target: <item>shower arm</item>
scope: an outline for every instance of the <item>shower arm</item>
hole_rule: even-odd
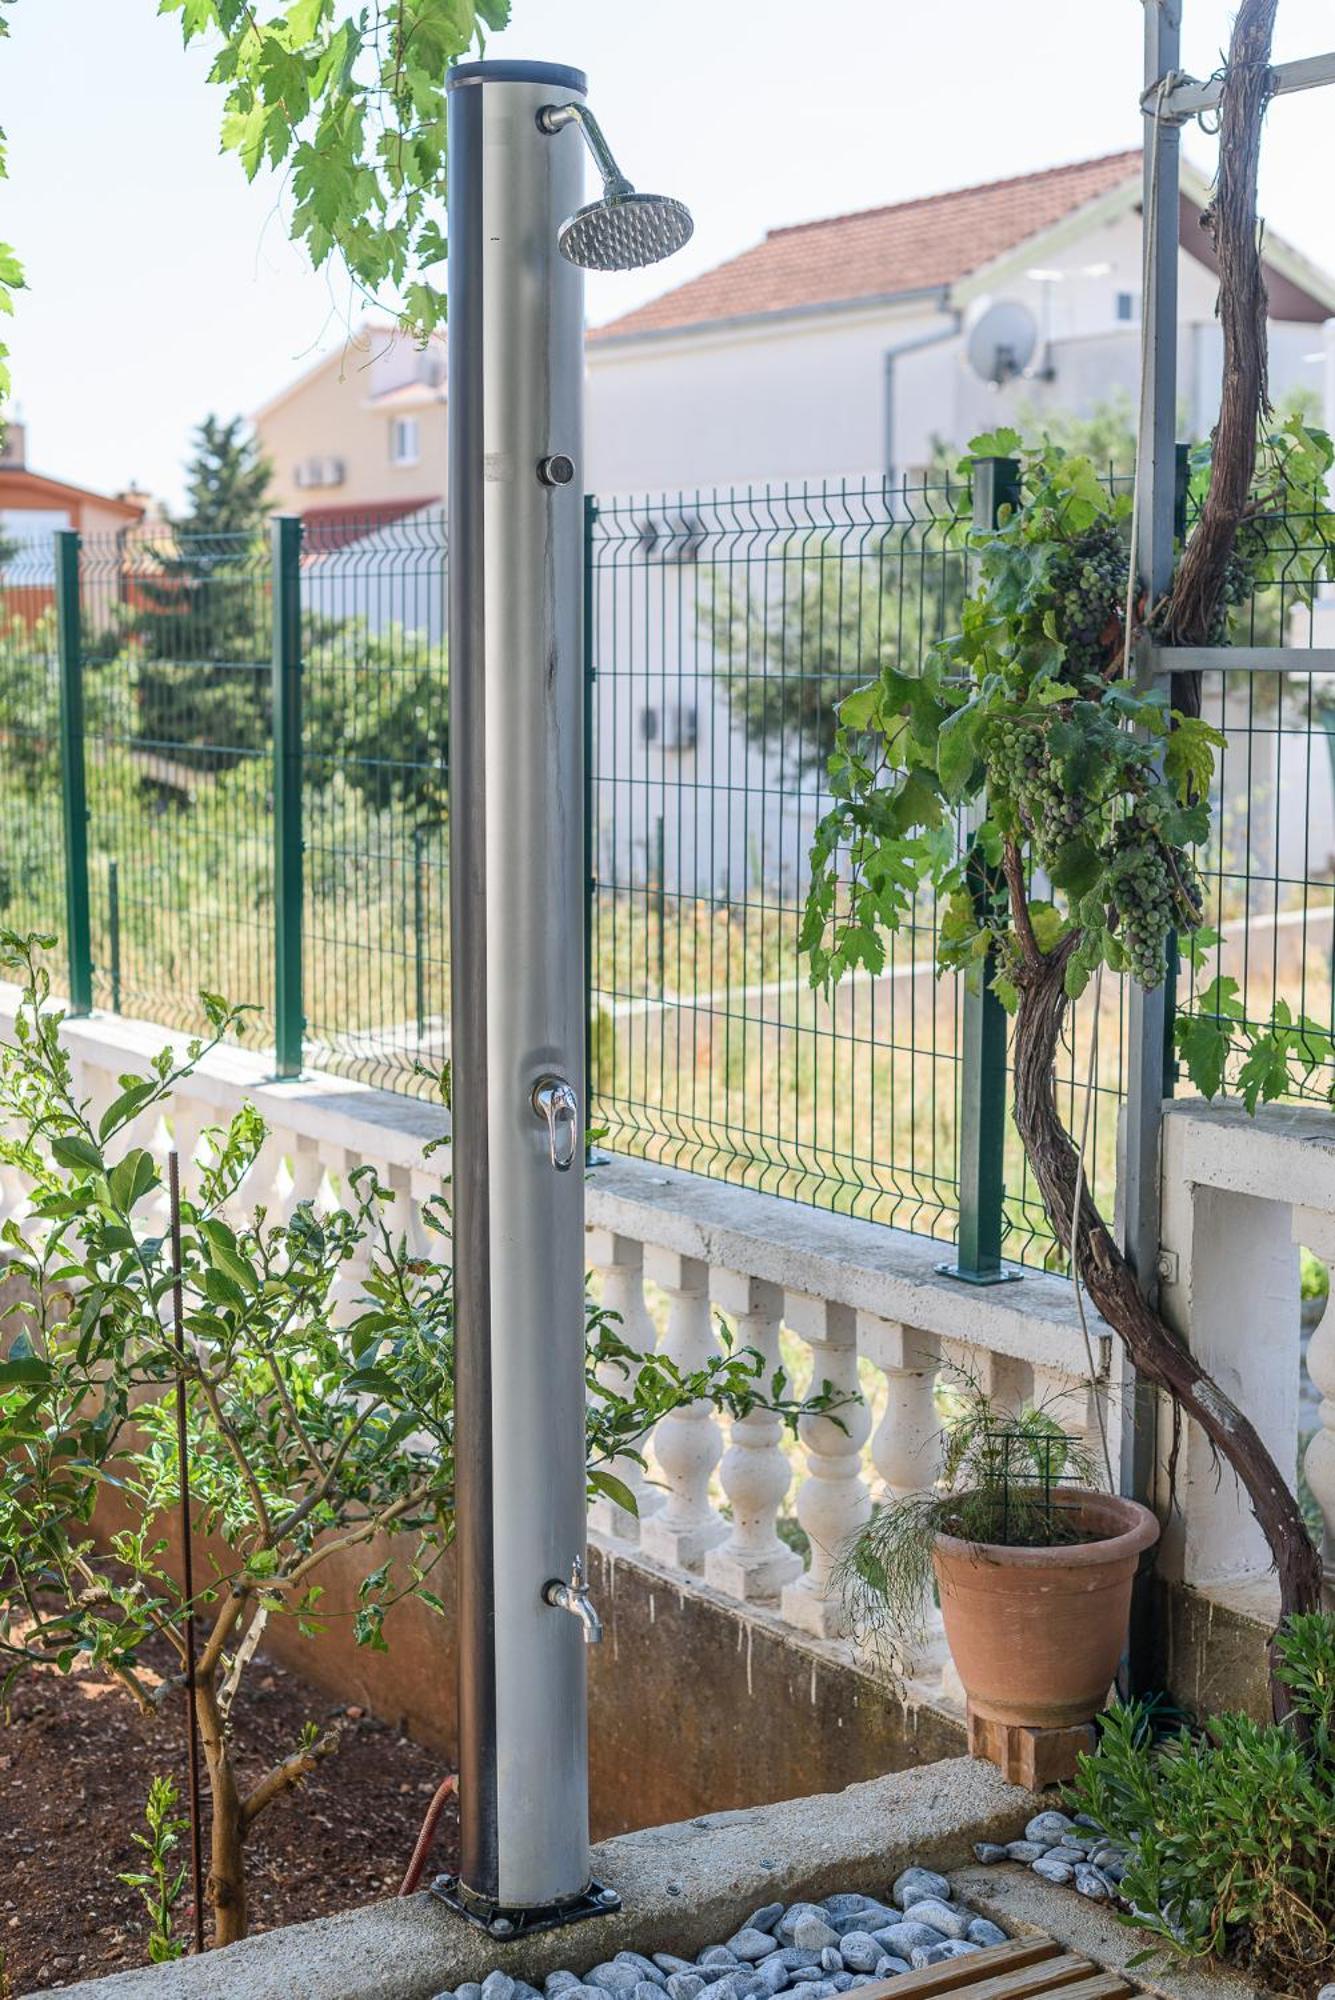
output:
[[[572,123],[578,126],[602,178],[605,197],[616,197],[635,192],[633,186],[622,173],[592,111],[578,103],[544,106],[536,113],[539,130],[550,136]]]

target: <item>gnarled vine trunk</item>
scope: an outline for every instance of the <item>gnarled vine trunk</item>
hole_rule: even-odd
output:
[[[1200,1427],[1240,1479],[1273,1554],[1278,1573],[1282,1616],[1320,1608],[1321,1564],[1295,1498],[1253,1424],[1203,1370],[1174,1331],[1145,1300],[1133,1270],[1117,1246],[1080,1175],[1078,1150],[1060,1118],[1056,1093],[1056,1051],[1069,1006],[1064,987],[1065,966],[1076,943],[1074,934],[1046,956],[1029,952],[1018,978],[1019,998],[1013,1037],[1014,1119],[1058,1242],[1070,1244],[1077,1186],[1082,1188],[1076,1248],[1079,1271],[1091,1298],[1122,1341],[1139,1376],[1167,1392]],[[1272,1675],[1272,1696],[1278,1714],[1288,1710],[1286,1692]]]

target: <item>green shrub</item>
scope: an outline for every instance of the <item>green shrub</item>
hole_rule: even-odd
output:
[[[1293,1617],[1277,1636],[1278,1674],[1295,1706],[1286,1723],[1260,1723],[1238,1712],[1212,1717],[1202,1730],[1156,1736],[1153,1707],[1143,1703],[1120,1704],[1106,1713],[1097,1751],[1081,1760],[1071,1799],[1112,1838],[1127,1844],[1133,1856],[1120,1887],[1135,1924],[1177,1953],[1238,1958],[1269,1985],[1289,1994],[1313,1989],[1335,1973],[1335,1618],[1320,1612]]]

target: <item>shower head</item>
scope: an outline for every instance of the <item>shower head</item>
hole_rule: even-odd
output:
[[[539,128],[550,135],[571,122],[578,125],[603,178],[603,196],[579,209],[561,225],[558,235],[559,249],[568,260],[584,268],[602,270],[629,270],[658,262],[679,250],[693,234],[693,219],[685,205],[672,197],[637,192],[622,174],[592,113],[580,104],[546,105],[538,113]]]
[[[585,268],[601,270],[628,270],[655,263],[671,255],[688,241],[693,231],[693,220],[685,205],[671,197],[634,192],[607,195],[581,208],[562,225],[558,235],[559,249],[568,260]]]

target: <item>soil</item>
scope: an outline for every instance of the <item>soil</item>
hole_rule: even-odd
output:
[[[120,1686],[101,1671],[35,1669],[17,1682],[0,1725],[0,1997],[51,1989],[146,1962],[148,1920],[137,1892],[119,1883],[117,1874],[143,1865],[130,1836],[141,1829],[149,1778],[164,1773],[177,1782],[184,1815],[187,1795],[182,1705],[155,1721],[143,1716]],[[251,1662],[232,1711],[244,1785],[295,1747],[305,1722],[342,1717],[346,1733],[339,1752],[319,1766],[299,1791],[276,1802],[257,1819],[247,1847],[251,1930],[256,1932],[334,1913],[396,1893],[429,1801],[443,1773],[438,1756],[360,1709],[339,1706],[260,1654]],[[457,1844],[457,1811],[451,1799],[441,1822],[432,1861],[437,1870],[453,1863]],[[188,1883],[175,1917],[178,1936],[190,1938],[192,1921]],[[207,1867],[207,1779],[203,1802]],[[177,1854],[188,1859],[188,1835]]]

